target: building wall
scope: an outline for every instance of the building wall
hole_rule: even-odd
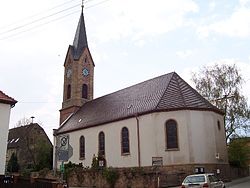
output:
[[[0,103],[0,127],[1,131],[0,142],[0,146],[1,150],[0,155],[0,174],[4,174],[5,172],[6,157],[7,143],[8,136],[9,122],[11,106],[8,104],[4,104]]]
[[[105,157],[107,161],[107,166],[118,167],[130,167],[139,166],[139,161],[138,156],[140,155],[140,160],[141,166],[152,166],[152,157],[162,157],[163,161],[163,165],[183,164],[228,163],[225,137],[225,133],[223,121],[223,116],[217,114],[213,112],[201,111],[197,111],[181,110],[183,111],[167,112],[161,112],[153,113],[116,122],[77,131],[69,133],[69,143],[73,148],[73,156],[68,160],[75,163],[83,163],[84,166],[91,166],[93,154],[98,155],[98,135],[100,131],[103,131],[105,135]],[[174,119],[177,123],[178,133],[178,138],[179,150],[166,150],[165,122],[170,119]],[[126,126],[129,130],[130,148],[130,155],[121,155],[121,129]],[[85,160],[79,160],[79,139],[82,134],[85,138]],[[138,151],[138,128],[139,126],[140,144],[140,153]],[[217,121],[220,121],[220,131],[218,128]],[[219,153],[219,159],[215,158],[217,153]],[[137,127],[137,120],[138,119],[139,124]]]

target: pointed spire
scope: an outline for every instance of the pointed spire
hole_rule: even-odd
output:
[[[78,24],[74,39],[73,43],[74,51],[74,59],[79,59],[84,48],[88,47],[87,37],[86,32],[85,24],[83,12],[83,0],[82,3],[82,10]]]

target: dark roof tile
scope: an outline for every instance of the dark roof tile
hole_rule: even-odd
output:
[[[189,85],[177,74],[173,72],[168,74],[157,77],[107,95],[93,100],[86,103],[57,130],[57,134],[68,132],[79,129],[81,129],[127,118],[156,111],[166,111],[182,109],[212,110],[218,113],[223,113],[218,109],[206,100],[195,90]]]

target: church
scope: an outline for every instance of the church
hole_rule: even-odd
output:
[[[100,165],[103,165],[122,168],[125,167],[148,167],[156,165],[165,167],[172,166],[183,170],[188,169],[194,172],[215,172],[226,173],[228,166],[228,160],[225,135],[224,120],[224,112],[212,105],[187,83],[175,72],[171,72],[142,82],[98,98],[93,98],[94,78],[94,71],[95,65],[88,45],[83,10],[80,17],[73,42],[73,45],[69,45],[64,64],[65,69],[64,73],[63,100],[60,112],[60,125],[58,129],[54,130],[54,168],[59,168],[62,162],[82,163],[86,167],[91,167],[93,156],[100,156],[106,161]]]

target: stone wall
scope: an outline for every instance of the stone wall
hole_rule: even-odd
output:
[[[112,187],[111,183],[107,179],[107,174],[105,169],[94,170],[90,169],[76,168],[72,169],[67,172],[67,181],[69,186],[76,187],[101,187],[106,188],[110,187],[125,188],[133,187],[134,188],[141,188],[145,187],[152,188],[159,187],[176,186],[180,185],[183,180],[187,175],[194,174],[196,169],[201,167],[205,169],[205,172],[217,173],[219,172],[218,176],[225,181],[230,181],[230,172],[228,164],[197,164],[193,165],[176,165],[160,167],[154,167],[132,168],[121,168],[111,169],[111,171],[115,171],[115,174],[118,176]]]

